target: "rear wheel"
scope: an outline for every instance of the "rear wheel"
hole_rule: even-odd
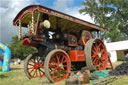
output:
[[[53,82],[60,81],[68,77],[68,72],[69,74],[71,64],[70,59],[68,55],[65,51],[58,49],[54,50],[52,50],[47,56],[45,60],[44,67],[46,77],[48,78],[50,82]]]
[[[107,51],[103,42],[99,39],[90,39],[87,43],[85,49],[86,61],[87,67],[91,70],[105,70],[107,65],[107,60],[108,56]]]
[[[38,53],[34,53],[36,54],[31,54],[25,59],[24,66],[24,71],[26,75],[29,79],[39,77],[40,78],[44,76],[45,75],[44,70],[44,60],[43,62],[42,57],[40,57]]]

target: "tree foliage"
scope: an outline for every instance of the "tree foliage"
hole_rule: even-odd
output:
[[[8,44],[9,49],[10,47],[11,53],[12,58],[18,58],[23,59],[30,54],[37,52],[36,48],[34,48],[30,46],[23,45],[22,46],[21,41],[19,41],[17,36],[13,36],[15,37],[12,37],[12,41],[9,43]]]
[[[79,13],[88,14],[89,14],[92,19],[94,20],[95,24],[99,25],[108,29],[109,33],[108,31],[107,33],[101,32],[101,36],[104,38],[108,39],[113,42],[116,41],[124,40],[128,39],[128,15],[127,17],[128,13],[128,0],[84,0],[86,1],[81,4],[85,7],[79,11],[81,12]]]

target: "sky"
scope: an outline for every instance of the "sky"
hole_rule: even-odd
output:
[[[55,10],[62,12],[75,17],[82,19],[89,22],[94,23],[92,19],[91,19],[89,15],[83,15],[79,13],[79,11],[81,8],[85,8],[80,4],[85,0],[0,0],[0,43],[6,43],[6,44],[11,41],[12,36],[18,35],[17,34],[16,28],[17,27],[13,26],[13,20],[17,14],[18,14],[20,10],[29,5],[35,4],[42,5]],[[26,29],[22,29],[24,33],[26,30]]]

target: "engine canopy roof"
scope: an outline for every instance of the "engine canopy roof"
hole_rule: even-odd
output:
[[[109,31],[107,29],[102,27],[88,22],[74,17],[63,13],[49,8],[39,5],[30,5],[26,7],[21,10],[17,15],[13,21],[13,25],[14,25],[18,24],[19,20],[21,20],[22,26],[23,27],[27,27],[27,26],[30,22],[32,19],[32,13],[34,13],[34,21],[37,22],[38,13],[40,13],[41,16],[43,16],[43,14],[48,14],[48,18],[49,16],[48,20],[50,21],[51,25],[50,30],[52,31],[58,29],[60,29],[62,31],[66,31],[75,33],[80,31],[81,30],[96,31],[100,31],[100,30],[105,32]],[[41,22],[43,21],[42,17],[40,17],[39,20]]]

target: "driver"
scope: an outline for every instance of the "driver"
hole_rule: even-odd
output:
[[[46,40],[48,40],[50,36],[49,37],[49,33],[48,29],[49,29],[51,25],[49,21],[50,20],[44,20],[41,24],[42,32],[44,35],[42,36],[46,38]]]
[[[40,22],[38,28],[39,26],[38,37],[40,38],[44,40],[44,41],[49,40],[50,35],[49,37],[49,31],[48,30],[50,27],[51,26],[49,20],[45,20],[42,22]]]

